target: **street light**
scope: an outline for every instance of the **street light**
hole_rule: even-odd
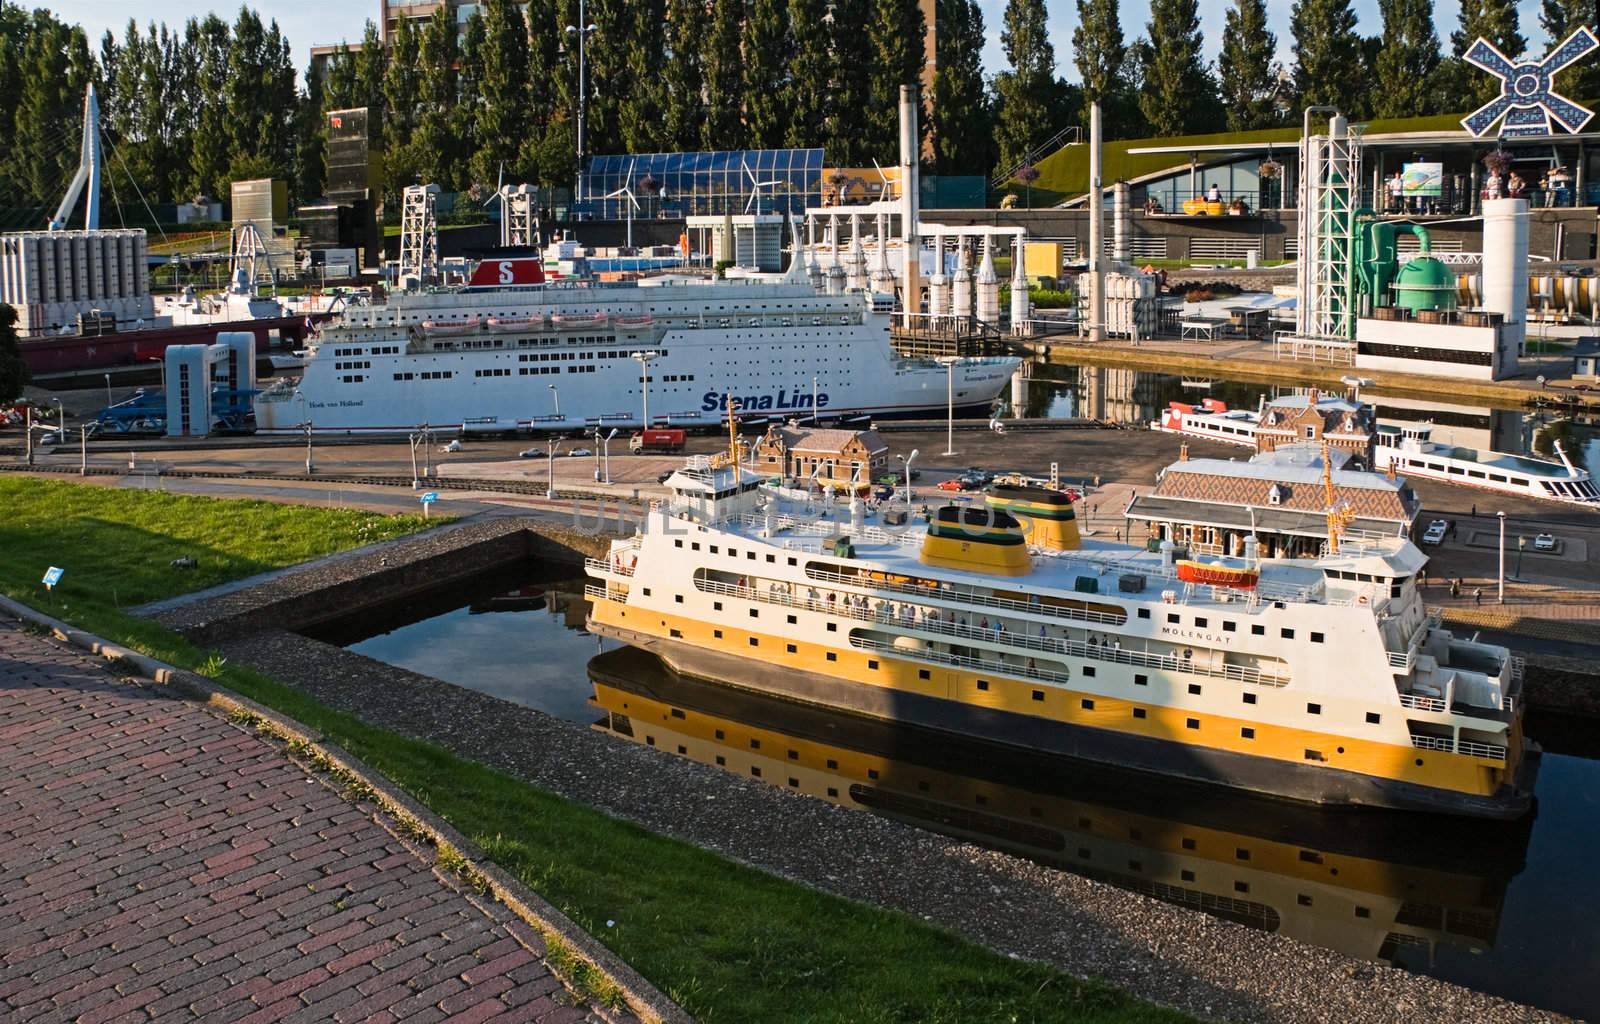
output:
[[[587,21],[585,0],[579,0],[578,11],[578,25],[567,25],[564,30],[568,36],[576,36],[578,51],[578,88],[576,118],[577,196],[582,197],[583,164],[585,152],[586,94],[586,60],[585,45],[587,37],[598,30],[598,26]]]
[[[653,351],[633,352],[631,356],[641,364],[640,378],[643,398],[643,429],[649,429],[648,402],[648,385],[649,381],[648,364],[659,357],[659,352]]]
[[[601,442],[604,464],[604,483],[610,486],[611,480],[609,474],[609,442],[616,437],[619,432],[619,428],[613,428],[610,432]]]
[[[1496,514],[1499,521],[1499,547],[1497,600],[1499,604],[1504,604],[1505,560],[1505,529],[1506,515],[1503,510]]]
[[[299,426],[305,431],[306,449],[305,467],[307,475],[314,475],[313,436],[313,425],[312,418],[309,412],[309,402],[304,393],[297,389],[292,393],[302,403],[305,414],[305,418]]]
[[[111,373],[105,373],[104,376],[106,386],[107,398],[107,406],[109,407],[113,404],[112,393]]]
[[[603,446],[600,428],[597,424],[594,430],[594,439],[595,445],[594,452],[595,462],[594,479],[597,483],[601,481],[601,450]]]
[[[553,395],[555,414],[557,420],[563,419],[560,409],[559,400],[559,391],[557,385],[553,384],[546,385]]]
[[[554,459],[560,443],[552,438],[547,441],[547,457],[548,479],[546,496],[547,500],[554,500],[556,496],[554,486]]]
[[[66,437],[65,430],[65,417],[64,406],[61,399],[52,397],[51,400],[58,408],[58,425],[57,438],[58,442],[64,442]]]
[[[944,365],[947,371],[947,448],[943,455],[948,457],[958,454],[953,448],[953,368],[958,360],[954,357],[941,357],[937,360]]]
[[[906,490],[906,500],[908,511],[912,506],[913,499],[912,482],[912,463],[919,453],[919,449],[915,449],[907,456],[897,455],[896,458],[904,463],[904,475]]]

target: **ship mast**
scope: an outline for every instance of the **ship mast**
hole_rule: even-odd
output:
[[[730,443],[729,456],[733,463],[736,490],[740,485],[741,481],[739,450],[737,435],[737,424],[735,412],[735,401],[731,394],[725,395],[730,435]]]

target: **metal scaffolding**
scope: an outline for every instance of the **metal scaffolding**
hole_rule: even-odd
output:
[[[409,186],[404,189],[397,284],[400,289],[414,288],[436,280],[438,272],[438,253],[435,206],[441,188],[435,184]]]
[[[1303,337],[1353,339],[1358,301],[1355,267],[1356,219],[1360,177],[1359,136],[1352,132],[1344,115],[1334,114],[1327,134],[1306,137],[1300,195],[1299,226],[1302,292],[1297,327]]]

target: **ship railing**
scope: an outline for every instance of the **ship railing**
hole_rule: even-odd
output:
[[[1510,655],[1509,658],[1510,678],[1511,682],[1520,684],[1524,681],[1525,671],[1525,660],[1522,656]]]
[[[910,650],[866,638],[853,636],[849,639],[851,646],[858,649],[881,652],[900,657],[971,669],[980,671],[1065,685],[1070,685],[1072,681],[1070,673],[1055,672],[1035,666],[1013,665],[998,659],[989,660],[931,650]]]
[[[1127,614],[1113,614],[1027,602],[956,590],[936,590],[929,587],[875,580],[833,571],[808,567],[806,573],[808,579],[855,586],[881,592],[912,595],[925,600],[937,600],[956,605],[998,609],[1106,625],[1121,626],[1127,621]]]
[[[1407,694],[1403,693],[1399,695],[1399,703],[1404,707],[1422,711],[1437,712],[1444,712],[1448,710],[1447,702],[1443,699],[1416,694]]]
[[[1411,738],[1414,748],[1454,753],[1503,762],[1507,760],[1507,747],[1488,744],[1464,740],[1458,742],[1446,737],[1438,737],[1413,734]]]
[[[1431,631],[1439,628],[1442,621],[1442,613],[1436,609],[1428,612],[1409,638],[1406,649],[1400,652],[1388,651],[1388,661],[1391,667],[1407,673],[1414,668],[1420,653],[1421,645]]]
[[[610,574],[630,577],[634,575],[634,569],[630,566],[624,565],[620,560],[614,559],[610,560],[587,558],[585,562],[585,570],[592,575],[601,575]]]
[[[1107,643],[1093,643],[1036,635],[1003,628],[985,628],[959,622],[851,606],[848,602],[793,596],[782,590],[769,590],[697,578],[695,587],[703,592],[819,612],[868,623],[1051,654],[1074,656],[1111,663],[1190,673],[1279,688],[1288,684],[1288,677],[1237,664],[1209,665],[1176,655],[1126,649]],[[1037,612],[1040,606],[1026,605],[1027,610]]]

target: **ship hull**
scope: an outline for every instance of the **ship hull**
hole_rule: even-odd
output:
[[[35,378],[147,364],[162,361],[168,346],[180,344],[213,343],[218,332],[247,332],[255,335],[258,352],[265,352],[276,334],[280,342],[299,344],[306,337],[307,327],[303,316],[284,317],[173,326],[120,331],[93,336],[77,335],[27,339],[18,343],[22,358]]]
[[[675,671],[721,684],[842,711],[1095,763],[1222,786],[1251,793],[1333,807],[1370,807],[1505,820],[1519,819],[1529,811],[1538,758],[1533,750],[1521,759],[1517,783],[1489,796],[1466,794],[1321,766],[1308,766],[1161,739],[1098,729],[904,691],[853,683],[812,672],[776,666],[591,620],[587,630],[653,653]]]

